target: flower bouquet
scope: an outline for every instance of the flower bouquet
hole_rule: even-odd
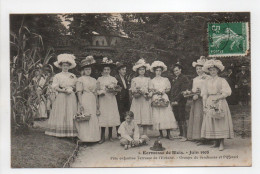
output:
[[[121,91],[122,87],[121,87],[115,83],[111,83],[111,84],[104,86],[106,87],[106,91],[109,93],[115,93],[115,94]]]
[[[142,96],[143,94],[143,93],[140,87],[136,87],[133,91],[132,89],[132,94],[134,98],[138,98]]]
[[[187,90],[182,92],[182,93],[185,98],[193,97],[195,95],[200,95],[200,93],[201,93],[199,89],[198,88],[196,92],[194,92]]]
[[[169,101],[161,97],[158,98],[153,101],[152,100],[151,106],[154,107],[168,107],[169,103]]]
[[[223,101],[219,100],[217,101],[215,101],[208,106],[207,107],[207,111],[210,117],[211,116],[213,118],[220,119],[224,117],[224,111],[223,111],[221,102]]]
[[[91,117],[91,114],[83,114],[78,112],[75,116],[74,114],[74,120],[79,121],[79,122],[82,121],[89,121]]]

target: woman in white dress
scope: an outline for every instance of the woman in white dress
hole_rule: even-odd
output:
[[[102,69],[102,76],[98,78],[97,83],[97,93],[99,96],[99,105],[100,109],[99,124],[101,128],[101,137],[100,144],[104,142],[105,140],[105,130],[107,126],[109,129],[109,139],[110,141],[114,141],[112,137],[112,128],[115,126],[119,126],[120,124],[120,119],[117,102],[115,97],[116,93],[110,92],[109,91],[107,87],[110,86],[110,87],[115,86],[117,85],[117,81],[115,77],[110,76],[111,68],[112,68],[116,67],[112,60],[109,60],[109,59],[105,57],[100,65]]]
[[[233,138],[234,136],[232,120],[231,114],[226,100],[226,97],[230,96],[232,91],[229,85],[225,79],[218,76],[218,72],[224,70],[224,66],[223,66],[221,61],[212,59],[207,61],[206,62],[203,67],[204,71],[209,73],[210,77],[205,81],[205,85],[202,90],[203,104],[205,114],[202,125],[201,134],[201,138],[212,139],[216,139],[215,143],[212,147],[219,147],[220,151],[224,150],[224,138]]]
[[[96,142],[100,141],[100,129],[97,115],[99,115],[99,107],[97,97],[97,83],[96,79],[91,77],[90,74],[91,76],[92,69],[95,64],[95,60],[94,60],[93,56],[87,56],[86,58],[81,61],[82,76],[77,80],[76,87],[77,94],[78,98],[79,112],[80,112],[87,115],[91,114],[90,120],[86,121],[77,121],[75,122],[78,133],[78,138],[79,138],[81,142]]]
[[[69,72],[68,70],[74,68],[76,65],[74,56],[70,54],[60,54],[57,58],[58,60],[53,64],[57,67],[62,69],[62,72],[55,75],[53,79],[53,83],[52,86],[58,93],[53,105],[48,122],[47,129],[45,132],[45,134],[53,136],[62,137],[73,137],[77,136],[77,133],[73,118],[77,111],[77,103],[76,96],[73,90],[74,90],[77,79],[75,75]]]
[[[152,115],[151,102],[151,98],[152,94],[149,91],[149,90],[151,86],[151,79],[148,77],[144,76],[146,71],[150,69],[150,65],[143,60],[145,59],[140,59],[133,67],[133,71],[138,72],[139,76],[132,79],[131,86],[130,90],[133,96],[131,107],[130,109],[134,114],[135,115],[134,120],[139,127],[143,127],[143,135],[147,135],[147,129],[152,126]],[[139,91],[140,95],[136,95]]]
[[[152,102],[155,102],[160,100],[163,99],[163,101],[168,103],[168,106],[153,106],[152,104],[152,109],[153,127],[155,130],[159,130],[160,134],[159,138],[163,138],[163,130],[167,130],[167,137],[169,140],[173,140],[173,138],[170,133],[170,130],[178,128],[177,127],[177,125],[176,120],[172,111],[172,109],[169,103],[169,99],[167,93],[170,91],[171,87],[170,80],[169,82],[168,78],[164,77],[161,76],[162,72],[163,72],[167,71],[167,67],[163,62],[159,61],[154,61],[151,66],[150,71],[155,73],[155,77],[151,80],[151,88],[153,92]]]
[[[201,128],[203,120],[203,114],[204,116],[202,99],[201,95],[198,94],[193,96],[192,105],[191,105],[189,121],[187,133],[187,137],[189,140],[193,140],[197,142],[198,144],[196,145],[200,145],[204,143],[201,138]],[[197,71],[198,76],[193,79],[192,88],[192,92],[201,92],[203,85],[208,78],[209,76],[205,74],[205,73],[202,69],[203,66],[207,59],[203,56],[201,56],[197,61],[192,63],[192,66],[196,68],[196,73]]]

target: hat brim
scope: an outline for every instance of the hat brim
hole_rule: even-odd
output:
[[[74,62],[68,61],[64,62],[60,62],[56,61],[55,63],[54,61],[54,64],[56,67],[61,69],[62,67],[59,65],[62,63],[69,63],[70,65],[69,69],[72,69],[76,67],[76,63]]]
[[[147,64],[141,64],[133,66],[133,71],[135,71],[136,73],[137,69],[138,69],[142,67],[145,67],[147,72],[149,69],[150,71],[150,65],[146,63]]]
[[[98,64],[97,67],[102,68],[106,67],[115,68],[117,66],[114,64],[109,63],[111,64],[100,63],[102,64]]]
[[[80,68],[82,71],[83,69],[89,67],[94,68],[98,65],[96,63],[92,63],[94,64],[82,65]]]
[[[154,147],[150,147],[150,150],[157,151],[164,151],[166,149],[163,147],[159,149],[158,149]]]

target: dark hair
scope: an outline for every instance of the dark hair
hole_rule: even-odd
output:
[[[63,63],[65,63],[69,64],[69,66],[73,65],[69,62],[61,62],[59,63],[60,67]]]
[[[117,71],[121,70],[122,68],[126,68],[128,66],[125,65],[120,66],[118,69],[117,67]]]
[[[183,70],[183,67],[179,65],[174,65],[173,69],[177,67],[182,70]]]
[[[158,67],[154,67],[153,69],[155,72],[158,68],[162,68],[161,69],[163,72],[163,67],[161,66],[156,66]]]
[[[134,117],[134,113],[132,111],[128,111],[125,113],[125,117],[129,116],[131,116],[129,117],[133,119]]]

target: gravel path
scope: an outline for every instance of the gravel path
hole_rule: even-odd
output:
[[[148,132],[151,139],[147,146],[133,148],[126,150],[119,144],[119,140],[112,142],[107,141],[102,144],[94,144],[86,146],[81,147],[79,154],[75,161],[72,165],[72,167],[130,167],[161,166],[220,166],[218,165],[227,166],[247,166],[251,165],[251,139],[249,138],[244,139],[237,137],[233,139],[225,140],[225,151],[220,151],[216,148],[210,148],[210,145],[206,145],[198,146],[192,141],[180,142],[179,138],[172,141],[164,138],[161,140],[162,144],[166,149],[164,152],[159,152],[151,151],[150,149],[159,133],[155,131]],[[199,154],[194,154],[190,155],[190,151]],[[177,132],[171,132],[176,136]]]

